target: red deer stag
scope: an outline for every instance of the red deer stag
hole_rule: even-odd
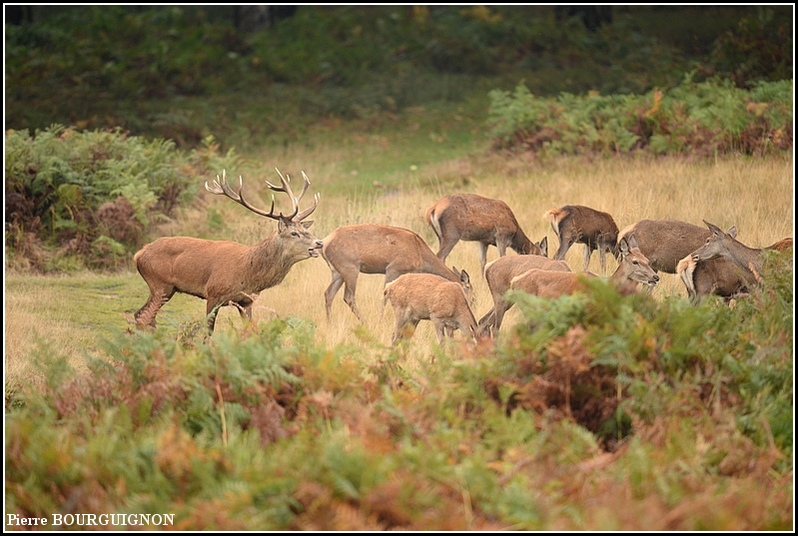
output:
[[[592,273],[555,272],[546,270],[533,269],[512,279],[510,287],[513,290],[520,290],[543,298],[554,299],[564,295],[570,295],[586,289],[584,277],[599,277]],[[621,239],[618,243],[618,248],[620,260],[619,265],[613,274],[609,277],[608,282],[616,287],[621,294],[630,294],[636,292],[639,285],[654,286],[658,283],[659,278],[637,246],[634,234]]]
[[[564,260],[567,252],[574,243],[581,243],[585,246],[583,271],[587,271],[593,250],[598,250],[602,273],[606,273],[606,253],[616,254],[618,235],[618,227],[610,214],[593,209],[589,207],[577,205],[567,205],[550,210],[545,214],[550,217],[551,226],[559,240],[559,246],[554,258],[558,260]]]
[[[761,282],[761,270],[764,259],[763,254],[765,250],[783,251],[792,247],[792,238],[786,238],[762,249],[749,247],[736,240],[736,228],[732,228],[727,234],[718,227],[705,221],[710,233],[704,244],[679,263],[678,272],[687,289],[689,296],[695,301],[709,294],[716,294],[727,300],[747,294],[749,290]]]
[[[549,250],[546,236],[538,243],[532,242],[523,231],[510,207],[503,201],[489,198],[474,194],[454,194],[445,196],[426,210],[426,221],[431,226],[439,241],[439,250],[437,255],[441,260],[445,260],[458,241],[475,241],[479,243],[480,265],[483,274],[487,260],[487,250],[490,245],[496,246],[500,256],[504,256],[508,246],[520,254],[533,254],[547,256]]]
[[[469,275],[464,271],[459,271],[455,268],[448,268],[444,262],[436,256],[423,239],[416,233],[408,229],[378,224],[356,224],[337,228],[323,240],[322,254],[332,272],[332,280],[325,292],[326,313],[329,322],[333,299],[341,287],[345,285],[343,300],[362,323],[363,319],[356,303],[355,295],[359,273],[372,274],[385,274],[386,285],[404,273],[431,273],[461,284],[469,295],[469,300],[472,293]]]
[[[571,268],[565,261],[551,259],[537,255],[515,255],[501,257],[487,264],[485,271],[485,276],[495,305],[478,321],[480,333],[495,334],[500,328],[505,313],[511,308],[512,304],[505,299],[505,293],[509,290],[511,281],[515,277],[532,269],[542,269],[552,271],[572,272]]]
[[[439,344],[443,345],[445,337],[453,337],[454,331],[458,329],[464,334],[476,340],[477,336],[477,322],[469,304],[469,300],[462,286],[434,274],[422,273],[406,273],[385,286],[383,304],[390,302],[394,310],[396,321],[392,344],[396,345],[400,339],[410,338],[421,320],[430,320],[434,326]]]
[[[305,183],[299,198],[295,196],[286,177],[277,170],[282,183],[282,187],[266,183],[271,190],[286,193],[292,201],[292,214],[274,214],[274,199],[269,212],[254,207],[242,196],[243,178],[239,176],[239,187],[237,193],[227,184],[225,172],[210,185],[206,182],[205,187],[211,193],[228,197],[253,212],[278,222],[278,231],[254,246],[228,241],[208,240],[182,236],[160,238],[142,248],[134,257],[136,268],[148,285],[150,292],[148,300],[135,314],[136,326],[155,328],[155,317],[160,309],[177,291],[206,299],[207,327],[209,336],[213,333],[217,314],[222,306],[235,305],[239,310],[241,317],[248,321],[252,319],[252,304],[262,290],[275,286],[281,282],[295,263],[318,255],[323,243],[306,230],[313,222],[304,220],[317,208],[319,197],[316,193],[313,206],[299,212],[299,202],[311,183],[303,171]]]

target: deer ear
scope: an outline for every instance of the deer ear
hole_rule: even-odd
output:
[[[704,222],[712,233],[718,236],[722,236],[725,234],[720,228],[713,224],[708,222],[705,220],[703,220]]]
[[[305,221],[301,222],[304,228],[308,228],[315,222],[312,220],[310,221]]]
[[[732,226],[728,231],[727,233],[730,237],[735,238],[736,238],[737,234],[737,230],[736,226]]]
[[[618,246],[619,250],[622,255],[628,255],[630,247],[626,237],[624,237],[618,242]]]
[[[281,232],[285,229],[286,225],[285,221],[282,219],[278,219],[278,232]]]

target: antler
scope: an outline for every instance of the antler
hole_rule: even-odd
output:
[[[276,186],[266,181],[268,187],[274,191],[283,192],[287,193],[292,200],[293,212],[290,216],[284,216],[281,212],[278,216],[274,214],[275,203],[273,196],[269,213],[250,204],[242,195],[243,185],[243,178],[239,175],[239,184],[238,191],[234,191],[227,182],[226,177],[226,170],[223,170],[221,179],[218,175],[211,185],[206,180],[205,187],[210,193],[218,195],[223,195],[231,199],[240,204],[249,210],[263,216],[273,219],[287,218],[296,221],[301,221],[311,214],[315,209],[318,204],[319,198],[319,193],[314,195],[314,205],[299,214],[298,206],[299,200],[303,197],[309,186],[310,182],[304,172],[302,172],[305,182],[302,192],[298,198],[294,195],[289,183],[290,179],[285,178],[278,169],[283,187]]]
[[[283,175],[278,168],[275,168],[281,180],[282,187],[277,186],[272,184],[268,181],[266,181],[267,186],[274,191],[283,192],[287,193],[292,200],[293,212],[288,218],[297,221],[301,221],[308,217],[317,207],[319,200],[319,193],[314,194],[314,204],[300,213],[298,208],[299,202],[304,196],[310,185],[310,181],[304,171],[301,172],[304,180],[303,188],[299,196],[295,196],[290,185],[290,177]]]

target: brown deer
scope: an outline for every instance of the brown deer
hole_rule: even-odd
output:
[[[701,262],[694,261],[691,253],[680,261],[677,267],[677,273],[684,284],[690,300],[697,303],[704,297],[710,295],[716,295],[728,302],[732,299],[748,295],[750,287],[756,284],[756,280],[751,272],[743,272],[736,267],[732,261],[721,257]]]
[[[550,223],[559,240],[559,246],[554,258],[558,260],[564,260],[567,252],[574,243],[584,243],[584,266],[583,271],[587,271],[593,250],[598,250],[602,273],[606,273],[606,253],[616,254],[618,235],[618,227],[610,214],[589,207],[578,205],[568,205],[549,210],[546,215],[550,217]]]
[[[445,337],[453,338],[454,331],[458,329],[467,336],[477,340],[477,322],[469,304],[469,300],[462,286],[434,274],[422,273],[408,273],[400,276],[385,286],[383,304],[390,302],[394,310],[396,321],[392,344],[396,345],[400,339],[410,338],[421,320],[430,320],[434,326],[439,344],[443,345]]]
[[[250,322],[252,318],[252,304],[262,290],[275,286],[281,282],[295,263],[313,257],[318,257],[322,242],[306,230],[313,222],[304,220],[318,207],[319,195],[314,195],[314,205],[300,212],[298,204],[310,185],[308,177],[302,172],[305,183],[299,197],[295,196],[288,179],[277,170],[283,186],[267,185],[272,191],[287,193],[292,203],[292,212],[288,215],[274,213],[274,199],[269,212],[254,207],[242,196],[243,178],[239,177],[238,191],[234,191],[227,182],[225,172],[210,185],[206,181],[205,188],[213,194],[226,196],[254,213],[278,221],[278,228],[276,232],[256,245],[246,245],[230,241],[208,240],[182,236],[160,238],[142,248],[134,257],[136,268],[149,287],[150,295],[146,302],[135,314],[136,326],[155,328],[155,318],[159,310],[177,292],[189,294],[205,299],[208,335],[213,334],[217,313],[222,306],[233,305],[237,307],[242,318]]]
[[[425,215],[427,223],[431,226],[439,241],[439,250],[436,254],[441,260],[445,260],[458,241],[475,241],[479,243],[480,266],[483,274],[487,260],[487,250],[490,245],[496,246],[500,256],[505,256],[508,246],[520,254],[548,255],[548,247],[547,236],[537,243],[531,241],[523,231],[510,207],[503,201],[474,194],[453,194],[444,197],[428,208]]]
[[[619,239],[634,233],[640,250],[649,260],[650,265],[655,271],[676,274],[678,263],[704,244],[711,233],[707,228],[681,221],[670,219],[661,219],[657,220],[643,219],[626,228],[618,235]],[[728,232],[737,234],[736,228],[732,227]]]
[[[495,333],[499,330],[505,313],[512,307],[512,303],[505,299],[505,293],[509,290],[511,281],[515,277],[532,269],[542,269],[552,271],[572,272],[571,268],[565,261],[552,259],[537,255],[508,255],[497,259],[487,264],[485,271],[485,276],[495,305],[478,321],[479,332],[488,334]]]
[[[455,268],[450,268],[439,258],[435,254],[418,234],[408,229],[378,224],[356,224],[337,228],[323,240],[322,254],[332,272],[332,280],[325,292],[326,313],[329,322],[333,299],[341,287],[345,285],[343,300],[362,323],[363,319],[356,303],[355,295],[359,273],[372,274],[385,274],[386,285],[404,273],[431,273],[462,285],[471,299],[472,292],[470,278],[465,270],[459,271]]]
[[[532,269],[512,279],[510,286],[511,290],[520,290],[543,298],[552,299],[586,290],[585,278],[599,277],[591,272],[576,273],[570,272],[559,272],[536,269]],[[618,269],[608,278],[608,282],[616,287],[621,294],[630,294],[637,291],[640,284],[648,286],[654,286],[659,282],[659,278],[637,246],[634,235],[630,235],[618,241],[618,249],[620,259]]]
[[[783,251],[792,247],[792,238],[785,238],[765,248],[751,248],[736,240],[736,227],[725,233],[718,227],[704,220],[710,232],[704,244],[679,263],[678,269],[680,277],[685,284],[689,296],[695,301],[709,294],[716,294],[728,299],[746,294],[755,286],[761,282],[761,272],[765,250]]]

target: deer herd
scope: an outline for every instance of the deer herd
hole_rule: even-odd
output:
[[[225,172],[205,188],[211,193],[231,199],[253,213],[277,221],[277,231],[256,245],[246,245],[231,241],[209,240],[182,236],[158,238],[135,253],[134,264],[149,288],[148,300],[133,316],[138,329],[154,329],[157,312],[178,292],[206,299],[206,334],[212,335],[220,307],[235,306],[244,320],[252,321],[252,306],[259,293],[281,283],[296,262],[320,256],[327,262],[332,279],[324,294],[327,320],[331,321],[333,299],[343,285],[343,299],[360,322],[364,320],[354,298],[359,274],[384,274],[383,306],[390,302],[396,319],[392,345],[410,337],[421,320],[431,321],[440,344],[459,330],[472,341],[495,337],[510,306],[508,291],[522,291],[548,300],[586,290],[588,279],[601,276],[587,271],[593,251],[598,252],[602,274],[606,274],[606,254],[610,254],[619,262],[616,270],[604,280],[623,294],[652,290],[660,280],[658,272],[678,274],[693,303],[711,294],[729,300],[744,296],[760,284],[765,251],[792,248],[791,236],[764,248],[752,248],[738,241],[735,226],[726,231],[704,220],[705,227],[671,219],[643,219],[620,231],[611,214],[581,205],[567,205],[545,212],[560,243],[553,259],[548,257],[548,237],[534,243],[524,232],[507,202],[474,194],[448,194],[428,208],[424,217],[440,243],[436,254],[418,233],[406,228],[370,223],[340,226],[321,240],[307,230],[313,222],[304,220],[318,207],[319,195],[315,194],[311,206],[300,211],[299,204],[311,184],[304,171],[302,192],[295,196],[289,178],[277,170],[281,186],[265,182],[270,190],[286,194],[291,202],[290,214],[276,213],[274,197],[269,211],[257,208],[244,199],[242,176],[235,190],[228,184]],[[473,289],[470,274],[444,263],[458,241],[478,242],[480,268],[493,300],[493,307],[477,321],[473,311]],[[584,244],[584,262],[581,273],[573,271],[564,258],[573,244]],[[498,259],[487,263],[488,246],[497,247]],[[506,254],[509,247],[518,254]]]

